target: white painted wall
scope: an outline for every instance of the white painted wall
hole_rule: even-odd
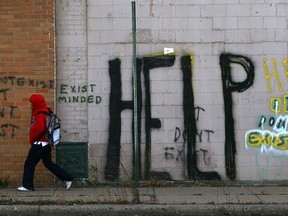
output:
[[[280,180],[288,178],[287,165],[288,159],[286,151],[263,153],[258,149],[245,149],[245,135],[247,131],[257,129],[273,131],[271,127],[257,128],[261,116],[278,118],[278,116],[287,114],[283,109],[277,114],[270,110],[270,99],[274,97],[283,98],[287,91],[287,81],[286,74],[288,70],[287,61],[282,64],[282,60],[288,58],[287,52],[288,2],[283,0],[260,0],[254,1],[240,0],[140,0],[136,2],[137,26],[137,57],[143,57],[163,52],[164,47],[174,48],[176,59],[174,66],[167,68],[159,68],[151,71],[151,91],[152,117],[160,118],[162,125],[161,129],[152,131],[152,153],[151,162],[152,170],[169,172],[175,180],[187,180],[186,160],[176,160],[179,151],[186,149],[183,137],[174,143],[175,128],[179,127],[182,133],[184,129],[182,89],[183,87],[180,57],[188,53],[194,56],[193,81],[195,105],[204,108],[197,123],[198,130],[203,130],[202,141],[197,140],[198,167],[203,171],[216,171],[226,180],[224,142],[225,142],[224,109],[220,61],[220,53],[231,53],[245,56],[251,59],[255,67],[255,77],[253,86],[241,93],[233,93],[236,148],[236,180]],[[67,96],[75,95],[84,96],[90,95],[102,97],[101,103],[58,103],[58,111],[61,115],[65,132],[63,139],[69,141],[89,141],[89,165],[96,167],[99,180],[103,181],[108,141],[110,80],[108,70],[108,61],[117,58],[121,59],[122,86],[123,100],[132,100],[132,16],[131,1],[125,0],[56,0],[57,60],[57,95],[62,97],[65,91],[60,89],[61,85],[75,86],[93,85],[93,91],[81,93],[67,92]],[[132,168],[132,111],[126,110],[122,112],[121,153],[121,162],[130,176]],[[265,78],[264,59],[267,59],[268,70],[271,75],[276,68],[281,80],[282,90],[281,92],[274,76],[270,78],[271,92],[268,91],[267,82]],[[244,70],[237,65],[233,65],[233,80],[240,82],[246,78]],[[145,114],[143,108],[143,119],[141,145],[143,154],[145,150]],[[121,179],[127,179],[125,172],[121,169]],[[205,130],[212,130],[209,141]],[[170,153],[170,157],[165,159],[165,152]],[[274,69],[272,62],[273,58],[276,62]],[[166,147],[175,149],[166,151]]]

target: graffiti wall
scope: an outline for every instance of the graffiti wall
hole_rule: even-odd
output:
[[[31,106],[29,102],[30,95],[34,93],[40,93],[44,95],[49,106],[54,110],[54,90],[55,86],[54,77],[55,58],[54,35],[54,1],[48,0],[38,1],[36,0],[16,2],[12,0],[0,1],[0,40],[1,38],[0,47],[0,183],[2,187],[6,185],[10,186],[15,185],[21,185],[24,162],[30,147],[29,142],[29,133],[31,113]],[[52,182],[53,178],[49,171],[45,170],[43,165],[39,164],[36,171],[38,176],[35,179],[38,185],[46,185]]]
[[[136,65],[137,83],[137,96],[133,95],[132,57],[132,20],[131,1],[113,1],[87,0],[86,5],[81,1],[81,8],[76,7],[80,1],[65,1],[57,2],[58,24],[57,91],[58,112],[65,121],[64,128],[64,139],[68,141],[89,141],[89,157],[90,178],[96,177],[101,181],[112,181],[133,179],[136,169],[141,180],[147,180],[153,178],[194,181],[203,180],[285,180],[288,176],[286,167],[288,146],[287,131],[287,77],[288,72],[287,57],[287,4],[279,0],[272,3],[229,2],[223,3],[216,1],[136,1],[137,45]],[[139,148],[135,152],[134,134],[133,125],[138,123]],[[138,110],[136,123],[133,111],[136,105]],[[79,9],[82,15],[75,15]]]

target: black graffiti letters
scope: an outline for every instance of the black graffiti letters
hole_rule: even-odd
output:
[[[29,86],[36,87],[45,88],[43,89],[47,88],[49,89],[53,88],[54,81],[52,80],[45,81],[41,81],[29,79]]]
[[[198,122],[199,118],[201,111],[205,112],[205,109],[201,107],[197,106],[196,108],[195,106],[196,115],[196,119]]]
[[[120,66],[120,62],[119,58],[109,62],[109,73],[111,82],[110,99],[110,104],[109,111],[110,115],[109,134],[108,146],[107,155],[107,160],[105,170],[105,176],[106,180],[113,181],[117,180],[119,177],[120,152],[120,148],[121,126],[121,113],[122,109],[121,100],[122,95]]]
[[[212,130],[204,130],[207,134],[208,138],[207,139],[208,142],[210,142],[210,134],[212,133],[213,135],[214,131]]]
[[[175,158],[176,161],[184,161],[185,155],[184,156],[184,151],[182,148],[181,150],[177,149],[177,154],[176,159],[174,155],[174,151],[176,151],[176,149],[173,147],[166,147],[164,148],[165,152],[165,159],[170,160],[168,159],[173,159]]]
[[[197,165],[196,144],[196,140],[197,130],[195,112],[193,89],[191,81],[192,76],[192,72],[191,57],[189,56],[183,56],[181,59],[181,66],[183,74],[183,100],[184,122],[184,129],[186,130],[187,142],[187,168],[188,178],[194,180],[217,180],[221,179],[219,174],[216,172],[210,171],[212,172],[203,172],[199,170]]]
[[[203,140],[203,138],[206,134],[207,138],[206,140],[209,144],[210,140],[211,142],[210,138],[210,134],[213,134],[214,132],[213,130],[205,129],[197,129],[196,136],[197,134],[198,140],[201,144]],[[205,109],[201,107],[198,106],[194,108],[194,109],[196,113],[195,118],[196,121],[199,121],[200,115],[201,112],[205,112]],[[178,127],[176,127],[175,130],[174,142],[176,142],[180,139],[181,135],[181,129]],[[185,129],[182,133],[182,137],[185,142],[187,141],[187,134]]]
[[[8,123],[5,123],[0,126],[1,127],[0,132],[0,137],[4,137],[7,136],[7,130],[8,132],[10,127],[11,129],[11,138],[14,138],[15,136],[15,129],[20,129],[17,125]],[[14,110],[19,107],[14,105],[10,105],[8,109],[8,111],[7,110],[7,108],[2,108],[0,111],[0,117],[4,117],[7,113],[8,112],[8,113],[9,116],[13,116],[14,114]]]
[[[121,144],[120,146],[121,129],[121,112],[126,109],[133,110],[133,101],[121,101],[122,95],[121,72],[120,68],[121,64],[120,59],[116,59],[109,61],[109,73],[111,82],[110,99],[110,104],[109,111],[110,115],[109,132],[108,144],[107,159],[105,170],[105,176],[106,180],[113,181],[117,180],[119,177],[120,153]],[[138,111],[138,117],[141,113],[142,102],[141,88],[140,81],[140,75],[142,64],[141,60],[137,59],[137,74],[139,82],[138,87]],[[139,156],[138,161],[139,168],[138,166],[139,173],[136,173],[141,179],[141,159]],[[138,120],[139,128],[139,132],[138,136],[140,137],[141,131],[141,119]],[[137,154],[141,156],[141,151],[139,147]],[[133,175],[136,175],[134,172]],[[132,156],[135,157],[135,155]]]
[[[1,127],[0,132],[0,137],[4,137],[7,136],[9,129],[10,128],[11,128],[10,135],[11,133],[11,138],[14,138],[15,136],[16,131],[14,130],[19,129],[21,128],[17,126],[18,125],[7,123],[5,123],[0,126]],[[17,107],[18,109],[18,107],[14,105],[10,105],[8,110],[9,114],[7,115],[12,116],[14,116],[14,112]],[[4,117],[6,115],[7,111],[7,109],[6,108],[2,108],[0,111],[0,117]]]
[[[210,142],[211,138],[210,140],[210,136],[211,132],[213,135],[214,131],[212,130],[202,129],[200,130],[201,131],[197,130],[197,136],[200,143],[202,143],[203,139],[202,139],[204,134],[207,134],[207,140],[205,141]],[[176,142],[182,137],[182,138],[185,142],[187,139],[187,135],[185,129],[182,133],[182,136],[181,135],[181,131],[179,127],[176,127],[175,130],[174,142]]]
[[[37,87],[42,88],[46,88],[50,89],[53,88],[54,82],[53,80],[36,80],[29,78],[28,79],[23,77],[7,76],[2,76],[4,77],[0,77],[0,84],[16,86],[23,87],[21,86]]]
[[[28,78],[11,76],[0,76],[0,84],[6,87],[7,88],[4,88],[0,89],[0,93],[2,96],[1,98],[5,101],[9,100],[8,99],[8,91],[10,91],[11,90],[5,86],[15,86],[22,87],[24,86],[42,88],[53,88],[54,81],[52,80],[45,81],[43,80],[36,80]],[[11,138],[15,137],[16,129],[21,129],[17,125],[9,123],[5,123],[0,126],[0,137],[4,137],[8,135],[9,129],[11,129]],[[7,115],[12,116],[14,116],[15,112],[15,109],[19,107],[12,105],[11,105],[7,108],[1,108],[0,111],[0,117],[3,117]]]
[[[254,76],[254,67],[252,62],[246,57],[238,55],[226,54],[222,54],[220,58],[225,114],[225,152],[226,174],[230,179],[235,179],[235,154],[236,150],[234,132],[234,126],[232,100],[232,92],[236,91],[241,92],[246,90],[253,84]],[[188,178],[192,180],[221,180],[219,173],[213,171],[207,172],[203,172],[199,170],[197,164],[196,143],[198,138],[199,142],[203,142],[203,135],[206,134],[208,143],[210,141],[210,137],[214,132],[213,130],[205,129],[198,130],[196,122],[198,121],[204,108],[194,106],[194,99],[192,81],[192,75],[191,55],[181,56],[181,67],[183,74],[183,109],[184,129],[182,135],[178,126],[175,130],[174,143],[182,136],[185,144],[187,146],[186,167]],[[120,60],[116,59],[109,61],[109,73],[111,81],[110,104],[109,109],[110,117],[107,159],[105,170],[105,176],[106,180],[116,181],[119,176],[120,150],[121,124],[121,112],[125,109],[132,109],[133,101],[122,101]],[[161,122],[159,118],[152,117],[151,110],[150,74],[154,68],[167,67],[173,66],[175,61],[175,56],[168,55],[163,56],[149,57],[143,57],[143,69],[145,92],[145,151],[144,158],[145,166],[144,171],[145,179],[162,176],[166,179],[172,176],[166,172],[156,172],[151,169],[151,144],[151,130],[161,128]],[[242,66],[248,77],[243,81],[239,82],[232,79],[231,64],[238,64]],[[139,95],[137,103],[138,109],[137,118],[141,123],[141,102],[142,100],[141,87],[138,87],[137,95]],[[174,147],[167,147],[165,150],[165,159],[174,159],[174,154],[170,151],[175,151]],[[138,85],[141,86],[140,77],[141,66],[141,60],[137,59],[137,67]],[[200,149],[204,155],[205,164],[209,164],[211,157],[207,158],[207,150]],[[178,150],[177,160],[184,160],[184,150]],[[80,91],[80,89],[73,88],[73,91]],[[136,153],[141,158],[140,150]],[[141,127],[138,133],[141,134]],[[135,154],[133,150],[133,158]]]
[[[74,85],[70,86],[65,84],[61,84],[60,87],[60,94],[77,93],[82,93],[89,92],[93,93],[95,88],[93,87],[97,86],[95,84],[83,85],[84,86],[80,85]]]
[[[14,76],[7,76],[5,77],[0,77],[0,83],[7,84],[15,85],[20,86],[24,86],[25,82],[25,78],[21,77],[22,78],[18,78]]]
[[[76,95],[78,96],[69,96],[67,97],[63,96],[59,96],[58,98],[58,102],[71,103],[94,103],[98,104],[101,103],[102,99],[100,96],[89,95],[87,96],[82,96]]]
[[[0,89],[0,95],[2,92],[3,98],[6,102],[7,99],[7,95],[6,92],[10,90],[7,88],[4,89]]]
[[[9,108],[10,112],[9,113],[10,116],[13,116],[14,112],[14,108],[15,109],[18,107],[14,105],[10,105]],[[0,117],[4,117],[6,112],[5,113],[6,109],[4,108],[3,107],[0,111]]]
[[[19,127],[13,124],[2,124],[1,127],[0,133],[0,137],[3,137],[7,135],[7,131],[10,127],[11,129],[11,138],[14,138],[15,136],[15,129],[20,129]]]
[[[232,92],[238,91],[239,92],[245,91],[247,89],[253,84],[254,78],[254,66],[250,59],[246,57],[238,55],[228,54],[221,54],[220,58],[220,62],[222,75],[222,81],[224,102],[225,118],[225,154],[226,174],[229,179],[235,179],[236,172],[235,167],[235,159],[236,147],[234,133],[234,125],[232,101]],[[232,75],[231,66],[232,63],[236,64],[240,64],[244,69],[248,77],[242,82],[237,82],[232,79]]]
[[[174,154],[172,153],[167,152],[170,150],[174,150],[174,147],[165,147],[165,157],[168,161],[168,159],[173,159],[174,158]]]
[[[94,103],[98,104],[101,103],[102,99],[100,96],[96,96],[92,94],[95,92],[95,88],[96,84],[82,85],[71,85],[61,84],[60,87],[60,95],[58,98],[58,102],[71,103]],[[87,96],[81,95],[81,93],[89,93],[89,95]]]
[[[8,132],[9,132],[9,128],[11,128],[10,135],[11,133],[11,138],[14,138],[15,136],[15,129],[20,129],[17,125],[8,123],[2,123],[0,127],[0,137],[4,137],[7,136]],[[2,118],[6,116],[10,116],[10,117],[14,116],[15,112],[15,111],[18,107],[15,105],[11,105],[7,107],[4,107],[0,108],[0,117]],[[2,92],[4,101],[8,100],[7,99],[7,92],[10,90],[7,88],[3,88],[5,89],[0,89],[0,92],[1,94]],[[7,82],[8,82],[8,78],[4,80]],[[10,79],[13,81],[10,82],[14,82],[14,79]],[[3,80],[2,81],[3,83]]]
[[[143,62],[144,83],[145,85],[145,97],[146,95],[145,104],[145,111],[146,119],[145,126],[146,138],[145,159],[145,179],[148,179],[152,177],[152,173],[157,175],[157,172],[151,172],[151,129],[161,128],[161,123],[160,119],[156,118],[152,118],[151,111],[151,99],[150,74],[150,70],[154,69],[155,68],[166,67],[170,67],[174,65],[175,60],[175,56],[157,56],[155,57],[144,57]]]
[[[181,131],[179,127],[176,127],[175,130],[174,142],[177,142],[181,136]],[[185,142],[186,140],[186,132],[185,130],[182,134],[182,137]]]
[[[16,107],[17,109],[17,106],[13,105],[11,105],[9,106],[10,110],[10,116],[13,116],[13,112]]]

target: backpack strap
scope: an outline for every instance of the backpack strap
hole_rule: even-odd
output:
[[[49,111],[45,111],[41,110],[43,111],[38,111],[36,115],[36,116],[41,113],[47,115]]]
[[[46,131],[44,130],[40,135],[37,140],[36,142],[39,142],[41,138],[45,135]],[[37,116],[39,114],[43,114],[47,115],[49,111],[48,112],[44,111],[38,111],[36,115]],[[46,122],[45,124],[45,129],[46,127]]]

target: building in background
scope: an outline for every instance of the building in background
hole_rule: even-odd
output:
[[[263,0],[251,2],[246,0],[233,1],[205,0],[136,1],[137,69],[139,85],[137,97],[140,144],[139,151],[135,153],[133,138],[133,92],[132,71],[133,67],[132,14],[131,1],[74,0],[50,1],[30,1],[16,4],[9,0],[1,2],[1,63],[2,109],[1,122],[2,126],[0,179],[6,178],[17,184],[22,174],[22,164],[28,148],[22,143],[28,143],[28,95],[36,91],[46,94],[52,107],[55,100],[57,113],[62,120],[62,144],[56,152],[56,160],[71,170],[77,178],[100,182],[132,179],[136,160],[139,166],[139,177],[143,180],[154,178],[188,181],[209,180],[272,181],[286,180],[288,176],[286,167],[288,146],[287,121],[287,82],[288,66],[287,15],[288,3],[278,0],[267,3]],[[37,171],[49,176],[41,167]],[[35,9],[37,5],[41,5],[41,10]]]

